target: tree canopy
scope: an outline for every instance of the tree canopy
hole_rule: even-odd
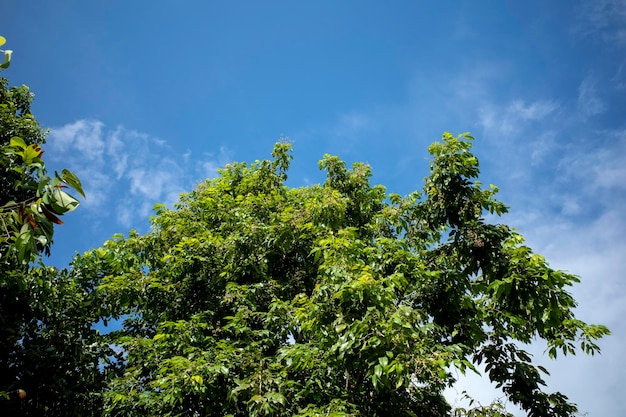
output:
[[[548,370],[536,365],[521,346],[537,338],[545,340],[550,358],[582,351],[590,355],[599,351],[596,340],[610,332],[604,326],[586,324],[574,316],[575,301],[568,289],[579,280],[576,276],[550,268],[545,259],[525,245],[523,237],[506,225],[489,222],[508,210],[496,197],[497,188],[480,184],[478,159],[471,153],[472,136],[447,134],[428,148],[432,158],[422,189],[403,196],[387,192],[383,185],[370,185],[371,168],[360,162],[349,167],[336,156],[325,155],[319,163],[327,178],[323,184],[294,188],[285,184],[292,154],[289,143],[276,143],[270,160],[229,164],[188,194],[172,209],[158,204],[149,233],[119,236],[75,259],[71,274],[76,283],[93,295],[99,319],[123,321],[121,327],[107,335],[106,341],[117,353],[105,356],[103,368],[111,376],[104,391],[104,415],[219,416],[381,416],[508,415],[499,406],[452,410],[442,391],[455,382],[455,372],[478,372],[478,365],[484,366],[486,377],[500,386],[508,399],[532,416],[573,416],[577,408],[561,393],[549,393],[542,377]]]

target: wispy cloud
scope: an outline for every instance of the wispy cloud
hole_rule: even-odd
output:
[[[372,125],[372,121],[364,114],[353,111],[349,113],[343,114],[340,117],[335,133],[336,136],[347,137],[351,138],[355,136],[359,133],[368,128]]]
[[[221,146],[218,152],[210,153],[203,153],[199,159],[194,161],[196,171],[200,173],[202,177],[212,178],[218,175],[218,169],[226,165],[227,163],[232,162],[233,158],[232,152],[226,146]],[[185,163],[189,163],[192,156],[192,151],[188,151],[183,155]]]
[[[95,120],[79,120],[51,130],[48,140],[52,162],[67,167],[77,173],[83,182],[87,197],[83,204],[83,213],[104,221],[111,217],[124,227],[146,222],[137,222],[138,218],[147,219],[155,203],[163,203],[170,206],[177,201],[180,193],[191,190],[195,184],[207,177],[216,175],[218,167],[229,161],[230,154],[227,148],[223,147],[215,154],[204,154],[199,158],[190,152],[178,155],[162,140],[143,133],[121,127],[108,130],[102,122]]]
[[[626,201],[626,161],[626,130],[616,131],[609,131],[601,130],[588,135],[588,145],[583,152],[572,151],[563,157],[560,164],[567,177],[574,180],[583,187],[586,193],[603,193],[607,191],[615,191],[613,197],[622,199]]]
[[[514,100],[505,107],[504,111],[498,106],[490,105],[486,105],[479,109],[479,114],[482,127],[491,134],[498,135],[508,135],[522,130],[528,122],[539,121],[557,110],[559,107],[556,102],[548,100],[539,100],[527,104],[522,100]]]
[[[583,79],[578,88],[578,109],[579,113],[584,120],[586,120],[591,117],[602,113],[607,110],[607,106],[603,99],[601,98],[598,90],[597,83],[592,77],[589,76]]]
[[[328,133],[336,142],[341,144],[341,148],[348,150],[352,149],[358,142],[363,143],[367,138],[376,128],[376,116],[375,112],[369,112],[352,110],[339,115],[331,127]]]
[[[578,9],[578,24],[574,27],[574,31],[581,36],[586,37],[591,37],[600,39],[613,45],[626,46],[626,2],[622,0],[598,0],[590,1],[582,0]]]

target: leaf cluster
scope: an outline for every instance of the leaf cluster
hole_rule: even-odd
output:
[[[51,177],[47,174],[41,146],[45,141],[45,133],[30,112],[30,105],[33,97],[26,86],[8,88],[6,79],[0,77],[0,170],[2,174],[0,197],[0,259],[6,263],[11,263],[13,258],[24,264],[34,261],[41,252],[49,254],[55,224],[63,224],[60,216],[75,209],[80,203],[64,189],[72,188],[84,197],[84,193],[79,179],[70,171],[65,169]]]
[[[104,338],[92,326],[98,319],[98,309],[90,292],[81,286],[76,278],[66,270],[38,265],[31,268],[6,272],[5,278],[0,283],[0,392],[0,404],[5,415],[26,416],[80,416],[101,415],[103,403],[100,393],[105,389],[106,373],[101,364],[103,359],[115,353]],[[23,393],[23,398],[18,396],[19,391]]]

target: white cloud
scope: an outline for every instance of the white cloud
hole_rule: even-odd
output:
[[[624,179],[626,175],[625,145],[622,135],[616,134],[608,138],[607,132],[588,133],[574,146],[559,148],[564,154],[555,159],[555,174],[545,177],[546,184],[542,188],[534,187],[535,193],[513,212],[509,222],[519,227],[528,240],[529,245],[545,256],[553,267],[566,270],[580,276],[581,282],[570,289],[579,303],[576,314],[586,322],[605,324],[613,331],[613,335],[599,342],[604,352],[598,357],[579,356],[553,362],[541,357],[542,349],[537,349],[537,356],[553,371],[549,383],[550,389],[562,391],[580,406],[582,412],[619,407],[617,403],[624,405],[624,401],[615,397],[613,387],[618,386],[626,369],[621,347],[626,341],[626,325],[622,319],[626,313],[626,305],[623,300],[626,289],[623,278],[626,274],[626,245],[622,237],[626,234],[626,221],[623,215],[623,209],[626,198],[624,191]],[[594,384],[580,384],[581,380],[595,380]],[[545,208],[550,205],[560,208],[557,212]],[[521,212],[527,212],[521,218],[517,215]]]
[[[474,136],[480,137],[480,143],[489,143],[485,158],[479,157],[486,163],[496,168],[500,172],[492,181],[497,181],[498,185],[505,185],[504,181],[526,182],[531,178],[528,173],[538,169],[546,164],[551,163],[552,155],[559,150],[558,136],[559,132],[552,121],[559,117],[562,108],[560,104],[552,100],[538,100],[527,102],[521,99],[517,99],[505,104],[487,100],[476,107],[477,118],[482,131]]]
[[[467,103],[479,103],[489,99],[492,92],[490,87],[499,81],[506,78],[510,75],[511,71],[507,62],[490,60],[482,62],[472,62],[471,65],[465,65],[459,72],[460,76],[456,76],[450,80],[416,80],[420,90],[429,90],[436,86],[440,88],[441,85],[445,85],[449,83],[450,92],[454,97],[453,102],[460,100]]]
[[[602,351],[601,355],[591,357],[581,353],[574,357],[562,357],[553,362],[543,355],[543,345],[538,343],[532,347],[537,361],[548,368],[553,375],[547,379],[549,389],[561,391],[578,404],[581,411],[597,415],[597,410],[624,409],[626,401],[623,397],[616,397],[615,387],[619,387],[626,369],[626,362],[623,357],[623,346],[626,336],[626,324],[623,319],[626,314],[626,305],[623,299],[626,289],[623,278],[626,273],[626,243],[622,240],[626,230],[626,222],[622,213],[622,205],[618,205],[603,211],[589,221],[574,221],[560,215],[541,212],[539,207],[535,207],[534,221],[523,223],[523,230],[530,246],[545,256],[554,268],[563,269],[580,276],[581,282],[572,287],[571,291],[579,304],[575,312],[582,321],[607,325],[613,334],[599,341]],[[593,194],[583,192],[583,198],[594,198]],[[592,385],[582,381],[594,381]]]
[[[130,179],[130,192],[134,194],[139,194],[146,198],[155,199],[161,196],[163,185],[168,176],[168,174],[162,171],[150,172],[150,170],[142,169],[133,169],[128,172],[128,176]]]
[[[599,341],[602,353],[596,356],[588,356],[581,352],[574,356],[560,357],[555,361],[549,359],[545,353],[545,345],[539,340],[526,348],[533,354],[534,362],[547,368],[552,374],[546,378],[548,392],[559,391],[578,404],[580,411],[592,415],[619,415],[598,413],[599,410],[622,410],[626,403],[626,399],[616,396],[626,369],[622,346],[626,341],[626,322],[622,319],[626,314],[626,305],[623,298],[626,291],[626,284],[623,278],[626,273],[626,244],[623,239],[626,229],[626,221],[622,212],[623,204],[615,204],[612,208],[602,210],[594,216],[583,220],[571,219],[561,214],[548,211],[543,208],[545,195],[538,190],[533,199],[515,210],[505,219],[506,223],[516,226],[527,239],[527,244],[545,257],[553,268],[562,269],[579,276],[582,281],[569,289],[579,304],[576,310],[577,317],[585,322],[607,325],[613,334]],[[446,394],[451,401],[458,400],[463,389],[484,404],[503,394],[484,378],[471,374],[460,379],[453,389],[448,390]],[[595,187],[582,187],[583,189],[560,190],[561,197],[569,198],[579,205],[581,199],[593,199]],[[517,416],[525,416],[509,403],[506,407]]]
[[[70,148],[81,153],[80,157],[89,160],[98,160],[101,156],[103,151],[104,145],[101,135],[103,125],[100,121],[80,120],[75,122],[53,130],[48,141],[52,140],[52,145],[60,151],[65,151]]]
[[[454,408],[463,408],[470,409],[479,405],[486,406],[494,402],[498,401],[505,405],[507,410],[517,416],[521,417],[523,415],[518,407],[508,402],[505,395],[501,389],[496,388],[495,384],[488,382],[484,366],[478,366],[477,369],[482,373],[479,375],[469,370],[464,376],[456,370],[452,371],[458,381],[453,386],[445,390],[444,394],[450,403]],[[469,396],[474,402],[471,406],[465,395]]]
[[[626,88],[626,59],[621,61],[614,74],[610,80],[612,84],[616,90],[622,90]]]
[[[217,167],[226,163],[230,155],[227,148],[221,147],[216,157],[212,154],[204,154],[202,160],[190,161],[191,153],[177,156],[164,141],[139,132],[121,127],[107,130],[102,122],[95,120],[80,120],[51,130],[48,140],[50,162],[73,170],[81,179],[88,198],[83,202],[83,209],[79,213],[92,216],[100,221],[113,217],[117,223],[124,227],[136,226],[145,224],[154,204],[161,203],[171,206],[177,201],[180,193],[191,190],[193,185],[204,179],[207,175],[215,175]]]

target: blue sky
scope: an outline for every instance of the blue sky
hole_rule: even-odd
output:
[[[626,344],[625,306],[626,236],[626,0],[564,1],[393,1],[273,1],[89,2],[68,0],[61,2],[6,1],[0,19],[0,29],[14,53],[11,68],[3,73],[13,84],[28,84],[36,94],[33,112],[42,125],[51,128],[45,155],[50,166],[71,168],[83,179],[88,197],[57,231],[51,262],[65,267],[73,254],[99,245],[113,234],[134,228],[146,232],[153,204],[172,202],[227,162],[268,158],[274,142],[285,136],[293,141],[295,158],[288,182],[297,187],[322,180],[316,164],[324,153],[337,154],[350,163],[363,160],[373,165],[374,182],[386,185],[390,191],[404,194],[418,188],[427,172],[427,146],[444,132],[470,131],[477,138],[474,149],[481,162],[483,182],[500,186],[500,197],[512,210],[503,221],[518,228],[536,251],[545,255],[552,265],[579,275],[583,282],[572,290],[579,302],[578,314],[584,320],[608,325],[615,335],[602,341],[602,356],[569,358],[553,362],[543,358],[539,343],[529,347],[552,371],[549,388],[563,391],[591,416],[623,416],[626,409],[622,378],[626,368],[622,347]],[[460,381],[458,392],[467,389],[485,402],[494,395],[491,387],[473,377]]]

